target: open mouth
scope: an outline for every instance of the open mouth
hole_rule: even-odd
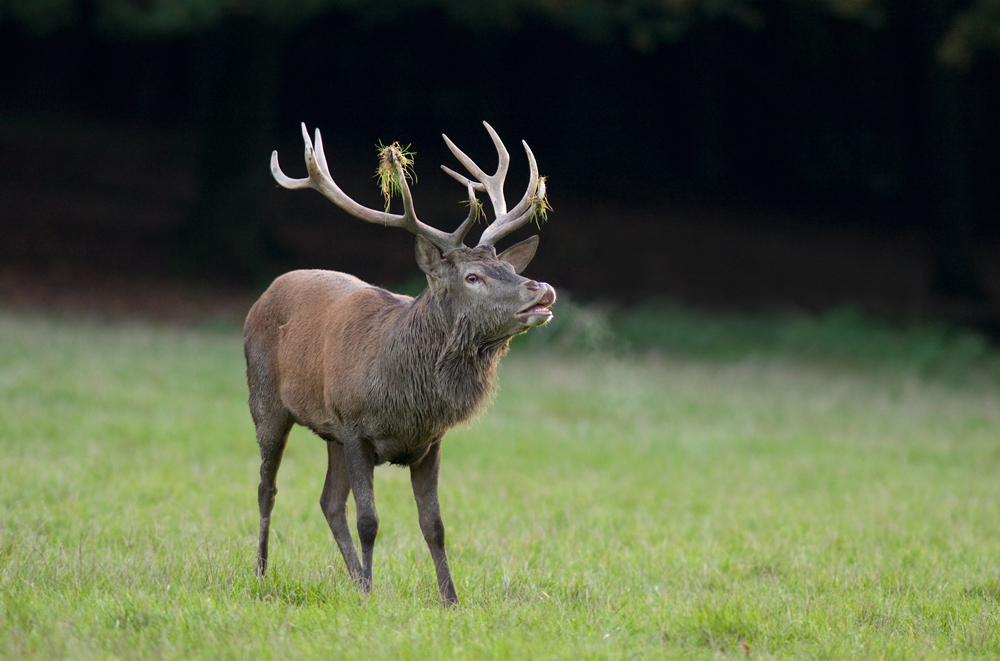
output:
[[[527,308],[517,313],[516,317],[528,326],[538,326],[547,322],[552,318],[553,314],[548,308],[555,302],[556,298],[554,289],[546,285],[546,291],[540,300]]]

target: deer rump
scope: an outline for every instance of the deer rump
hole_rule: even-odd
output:
[[[289,179],[279,170],[275,153],[271,167],[278,182],[288,188],[314,187],[356,218],[406,229],[416,235],[416,262],[427,277],[428,288],[415,298],[392,293],[344,273],[316,270],[295,271],[277,278],[251,309],[244,328],[250,406],[262,459],[258,495],[260,523],[257,570],[263,576],[267,566],[270,519],[277,491],[276,476],[292,424],[305,426],[327,441],[328,469],[320,504],[351,576],[365,592],[371,589],[373,550],[378,527],[373,485],[373,466],[388,462],[409,467],[421,527],[435,566],[440,597],[446,605],[459,603],[448,565],[437,491],[441,441],[448,429],[477,415],[490,402],[498,363],[513,336],[548,322],[556,295],[552,286],[519,276],[534,255],[539,240],[534,236],[497,255],[493,243],[525,224],[544,199],[544,185],[526,144],[531,174],[528,193],[508,212],[503,197],[503,183],[509,158],[498,136],[486,125],[499,154],[498,173],[488,176],[445,137],[450,148],[476,178],[476,182],[444,168],[467,186],[470,197],[470,215],[455,232],[447,234],[417,221],[402,166],[397,161],[394,172],[403,196],[405,214],[397,215],[366,209],[344,195],[330,177],[318,130],[314,147],[303,125],[308,179]],[[462,244],[478,208],[475,191],[486,191],[496,216],[474,248]],[[347,520],[347,500],[354,493],[361,558],[357,553]]]

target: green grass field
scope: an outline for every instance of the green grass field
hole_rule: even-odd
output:
[[[418,528],[407,471],[378,468],[376,482],[381,528],[376,548],[375,591],[363,597],[350,582],[317,503],[326,467],[322,441],[296,429],[280,474],[268,578],[254,577],[258,456],[247,409],[240,333],[234,329],[177,329],[0,314],[0,658],[421,659],[747,658],[870,659],[1000,658],[1000,383],[997,354],[976,337],[943,329],[899,331],[846,314],[810,320],[703,317],[653,308],[625,316],[604,316],[579,308],[561,328],[521,340],[505,361],[495,407],[469,428],[452,430],[445,443],[440,493],[452,567],[462,605],[450,611],[439,607],[429,555]],[[619,338],[611,353],[571,349]]]

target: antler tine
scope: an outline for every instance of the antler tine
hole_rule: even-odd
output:
[[[535,158],[528,144],[522,140],[522,144],[525,150],[529,163],[529,179],[528,186],[523,196],[516,206],[503,216],[499,216],[485,229],[477,246],[492,246],[498,241],[512,232],[518,229],[528,222],[536,205],[536,200],[544,199],[544,191],[539,192],[539,181],[538,170]]]
[[[394,214],[365,207],[346,195],[335,182],[330,174],[323,147],[321,135],[318,128],[315,132],[315,146],[309,135],[304,122],[301,126],[305,150],[305,161],[309,174],[307,178],[297,179],[289,177],[282,172],[278,163],[278,155],[276,149],[271,155],[271,172],[278,184],[285,188],[291,189],[314,188],[346,212],[367,222],[405,229],[414,234],[422,236],[444,251],[450,250],[460,246],[468,228],[465,223],[459,229],[449,234],[418,221],[413,205],[412,198],[405,176],[400,176],[404,210],[404,214]]]
[[[315,131],[315,149],[316,159],[322,171],[327,177],[332,178],[325,155],[321,134],[318,128]],[[304,123],[302,126],[304,136],[307,136]]]
[[[471,179],[442,165],[442,169],[451,176],[468,187],[471,195],[473,191],[485,191],[489,196],[494,209],[495,217],[493,223],[488,226],[479,241],[478,246],[493,246],[497,241],[525,224],[531,216],[536,199],[539,195],[538,186],[539,181],[536,161],[527,143],[522,141],[529,163],[530,173],[528,187],[524,195],[515,207],[508,212],[502,187],[509,167],[509,154],[499,136],[487,122],[483,122],[497,150],[499,162],[496,174],[489,176],[445,135],[441,135],[451,151],[478,182]]]
[[[486,188],[482,183],[470,180],[469,178],[451,169],[444,165],[440,165],[441,169],[458,181],[463,184],[472,186],[477,191],[485,192]]]
[[[500,138],[488,123],[484,121],[483,123],[492,139],[498,154],[498,166],[495,175],[489,176],[469,157],[450,140],[446,135],[442,134],[443,138],[450,150],[468,171],[478,180],[479,184],[476,189],[485,191],[489,195],[495,216],[499,217],[507,212],[506,203],[504,197],[503,186],[509,166],[509,154]],[[467,178],[442,166],[450,175],[464,183],[469,182]]]
[[[475,193],[475,187],[473,182],[469,181],[467,184],[467,188],[469,196],[469,213],[467,217],[455,232],[458,238],[459,243],[463,242],[465,236],[474,223],[479,219],[480,211]]]
[[[271,167],[272,175],[278,184],[287,189],[300,189],[313,187],[311,180],[308,178],[295,179],[284,174],[279,165],[277,150],[273,150],[271,158]],[[305,158],[308,165],[308,163],[313,146],[303,123],[302,127],[305,146]]]

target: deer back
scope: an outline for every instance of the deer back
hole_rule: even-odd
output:
[[[287,409],[296,421],[323,434],[340,436],[342,431],[335,422],[344,420],[344,411],[355,412],[364,405],[368,376],[377,361],[387,326],[413,299],[372,287],[354,276],[331,271],[299,270],[278,277],[251,309],[245,325],[245,347],[251,388],[266,389],[275,406]],[[255,383],[254,374],[260,374],[259,383]]]

